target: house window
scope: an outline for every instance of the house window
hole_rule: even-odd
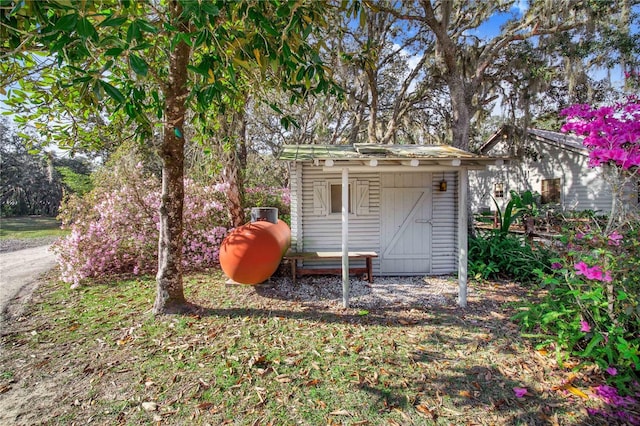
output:
[[[543,179],[541,187],[541,204],[559,203],[561,202],[560,181],[559,177],[554,179]]]
[[[504,184],[501,182],[494,184],[494,197],[497,198],[504,198]]]
[[[330,184],[330,213],[342,213],[342,184]],[[349,200],[348,213],[352,213],[352,207],[351,194],[352,196],[351,184],[348,185],[349,189],[348,200]]]

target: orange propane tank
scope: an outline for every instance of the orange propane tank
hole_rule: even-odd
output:
[[[219,260],[222,269],[227,276],[236,282],[244,284],[258,284],[263,282],[267,279],[276,271],[283,256],[289,247],[291,234],[288,225],[279,219],[276,224],[266,221],[251,222],[234,229],[223,241],[220,248]]]

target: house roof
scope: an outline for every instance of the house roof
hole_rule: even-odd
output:
[[[494,164],[497,158],[484,155],[478,155],[447,145],[385,145],[364,143],[351,145],[285,145],[279,159],[284,161],[303,162],[326,160],[331,160],[341,163],[349,164],[358,163],[365,160],[377,160],[384,164],[404,164],[404,162],[414,160],[413,165],[437,165],[447,161],[449,166],[452,160],[457,160],[455,164],[468,166]]]
[[[534,137],[539,140],[553,143],[560,146],[586,152],[587,150],[583,144],[584,137],[579,136],[572,134],[562,133],[538,129],[529,129],[528,131],[529,135]]]
[[[552,144],[561,148],[587,153],[587,151],[583,144],[584,138],[576,135],[551,131],[546,130],[529,128],[527,132],[528,137],[539,141]],[[513,128],[507,126],[503,126],[486,141],[479,149],[480,152],[484,154],[488,153],[502,138],[507,138],[512,134]]]

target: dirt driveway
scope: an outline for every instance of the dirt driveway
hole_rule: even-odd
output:
[[[49,250],[50,245],[46,245],[20,250],[0,253],[0,323],[3,323],[10,301],[16,297],[22,289],[28,290],[32,290],[41,274],[48,271],[54,267],[56,263],[54,256]]]

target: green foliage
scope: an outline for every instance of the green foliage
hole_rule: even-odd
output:
[[[88,192],[93,188],[93,184],[90,176],[83,174],[78,173],[69,167],[66,166],[56,167],[56,171],[62,176],[62,183],[73,193],[77,194],[81,196]]]
[[[527,308],[514,317],[528,333],[534,330],[540,347],[551,347],[555,349],[559,361],[564,361],[573,356],[589,363],[595,363],[619,389],[624,390],[640,376],[640,305],[637,298],[640,293],[640,239],[639,223],[635,223],[604,236],[595,222],[591,222],[591,226],[583,226],[577,231],[568,231],[565,245],[554,262],[552,272],[537,271],[541,286],[548,291],[546,297],[538,303],[525,305]]]
[[[529,216],[536,216],[538,212],[535,197],[531,191],[526,191],[519,194],[511,190],[511,197],[504,210],[500,210],[497,200],[493,199],[497,209],[498,221],[498,228],[487,231],[479,231],[478,235],[469,239],[469,273],[478,279],[489,279],[496,278],[511,279],[521,282],[529,282],[535,279],[534,270],[539,269],[545,270],[549,268],[549,252],[543,247],[533,247],[525,242],[523,238],[510,233],[511,226],[520,219]],[[482,222],[494,221],[492,217],[482,217],[478,219]]]
[[[535,269],[548,270],[550,266],[548,251],[541,247],[535,249],[525,242],[523,238],[512,234],[505,234],[499,229],[479,233],[478,236],[469,239],[469,275],[478,279],[510,279],[525,283],[532,282],[536,278]]]
[[[499,226],[498,231],[504,235],[508,233],[512,225],[519,219],[528,215],[531,216],[536,216],[538,211],[534,195],[531,191],[525,191],[519,194],[514,191],[510,191],[510,199],[502,212],[496,200],[492,197],[497,210]]]

